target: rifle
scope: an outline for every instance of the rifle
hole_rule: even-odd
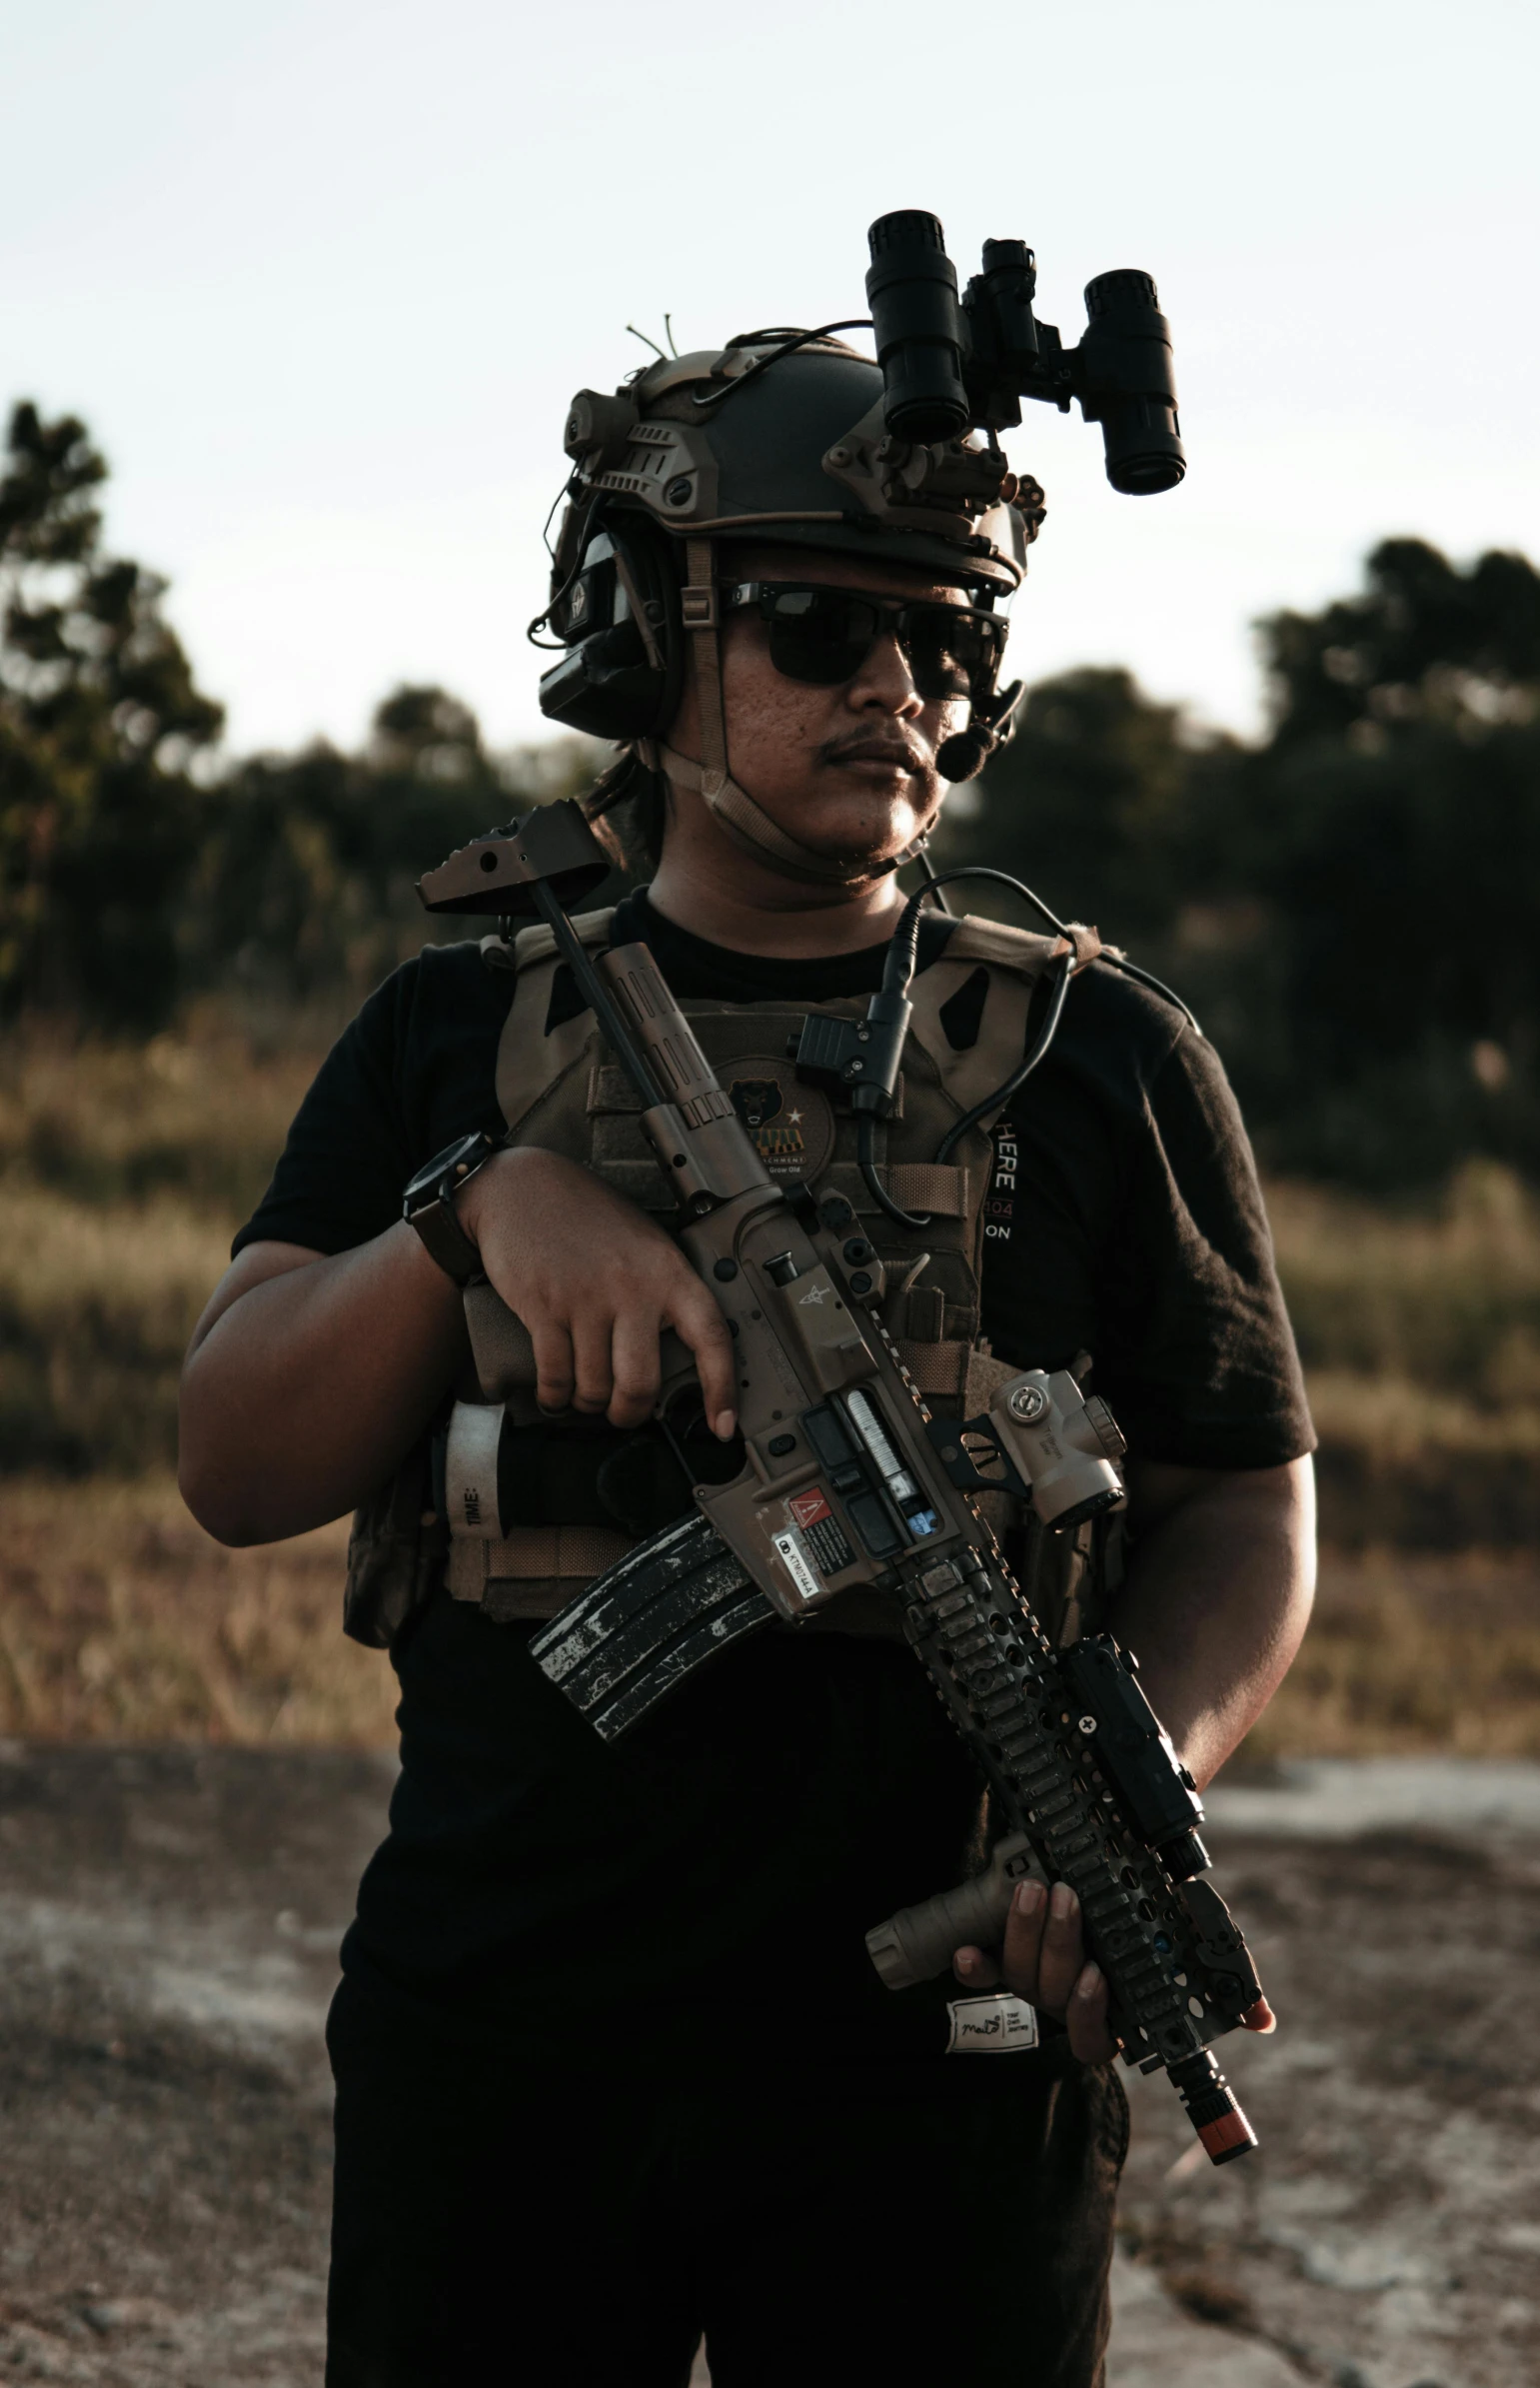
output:
[[[1243,1937],[1208,1881],[1200,1800],[1136,1681],[1136,1661],[1105,1633],[1055,1651],[1017,1586],[969,1494],[1002,1486],[1030,1500],[1043,1524],[1063,1531],[1121,1499],[1121,1437],[1104,1403],[1085,1399],[1069,1371],[1025,1370],[998,1387],[985,1413],[962,1422],[932,1418],[879,1320],[884,1270],[847,1200],[773,1183],[644,944],[590,956],[567,917],[609,867],[578,805],[541,808],[455,854],[420,885],[428,910],[544,918],[610,1048],[643,1097],[642,1128],[680,1203],[679,1241],[720,1304],[734,1342],[745,1465],[733,1482],[695,1486],[696,1512],[628,1552],[535,1635],[530,1647],[544,1670],[606,1739],[628,1730],[703,1660],[777,1619],[794,1625],[856,1584],[885,1595],[1009,1828],[986,1875],[876,1926],[866,1940],[879,1974],[894,1989],[944,1970],[961,1940],[996,1937],[1028,1854],[1078,1894],[1088,1948],[1108,1981],[1110,2022],[1126,2063],[1168,2073],[1211,2161],[1226,2162],[1257,2142],[1209,2049],[1261,1996]],[[859,1088],[868,1118],[892,1095],[908,1017],[901,951],[862,1025],[811,1013],[797,1049],[802,1071]],[[662,1423],[680,1397],[678,1373],[666,1378]],[[1071,953],[1049,1009],[1061,1006]]]

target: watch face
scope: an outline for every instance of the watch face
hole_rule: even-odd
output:
[[[494,1149],[492,1141],[483,1131],[456,1140],[416,1172],[405,1190],[404,1203],[407,1210],[432,1198],[447,1176],[460,1164],[480,1161]]]

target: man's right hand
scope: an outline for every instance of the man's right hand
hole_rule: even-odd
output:
[[[731,1337],[717,1302],[673,1239],[648,1216],[581,1166],[533,1148],[501,1151],[481,1168],[457,1198],[457,1215],[480,1249],[484,1269],[495,1290],[531,1333],[538,1372],[536,1396],[543,1408],[603,1414],[617,1427],[634,1428],[650,1417],[660,1392],[662,1332],[672,1326],[695,1355],[706,1414],[719,1438],[730,1439],[736,1427],[735,1374]]]

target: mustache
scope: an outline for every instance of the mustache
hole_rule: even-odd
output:
[[[920,743],[896,733],[881,734],[864,730],[826,741],[818,750],[818,762],[836,766],[850,762],[871,761],[891,766],[907,774],[920,775],[927,769],[931,759],[928,750]]]

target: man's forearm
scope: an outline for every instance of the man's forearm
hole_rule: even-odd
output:
[[[410,1447],[458,1370],[466,1349],[461,1295],[408,1226],[400,1225],[349,1252],[326,1258],[281,1245],[254,1246],[236,1262],[201,1321],[183,1373],[180,1479],[189,1506],[207,1529],[231,1544],[264,1541],[298,1533],[344,1512],[375,1487]]]
[[[1288,1669],[1308,1622],[1314,1589],[1314,1503],[1312,1463],[1307,1457],[1283,1467],[1260,1470],[1135,1469],[1132,1490],[1136,1534],[1128,1581],[1112,1606],[1111,1629],[1139,1660],[1145,1693],[1200,1786],[1210,1778],[1261,1713]]]

